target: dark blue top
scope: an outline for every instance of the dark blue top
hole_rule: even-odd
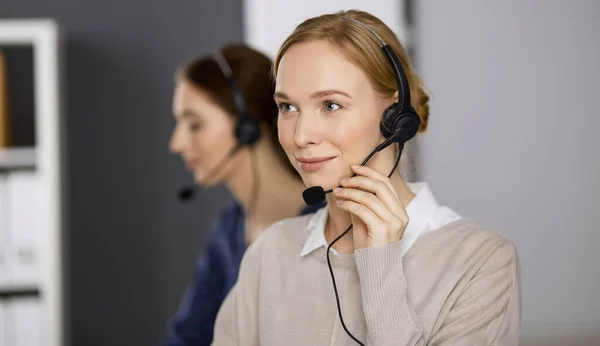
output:
[[[170,322],[167,337],[163,342],[163,346],[208,346],[212,342],[214,322],[221,304],[236,281],[241,261],[246,248],[246,244],[244,227],[245,219],[243,210],[239,204],[234,202],[222,212],[210,234],[204,251],[197,264],[193,281],[186,291],[178,311]],[[312,213],[326,204],[317,204],[319,205],[306,207],[301,211],[301,215]]]

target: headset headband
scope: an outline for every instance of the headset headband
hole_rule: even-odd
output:
[[[246,109],[242,94],[240,89],[235,79],[231,68],[227,61],[220,51],[213,53],[214,60],[216,61],[222,73],[226,79],[229,85],[231,92],[232,97],[235,105],[238,117],[246,116]]]
[[[352,18],[348,18],[364,27],[376,37],[381,44],[381,48],[388,59],[393,69],[396,79],[398,90],[401,94],[399,97],[399,110],[402,112],[411,108],[411,99],[409,83],[405,72],[397,56],[392,47],[383,40],[372,28],[358,20]]]

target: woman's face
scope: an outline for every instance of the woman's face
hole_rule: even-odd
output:
[[[327,189],[338,186],[341,179],[353,175],[349,167],[354,164],[360,164],[366,157],[383,139],[379,126],[382,112],[386,108],[385,101],[378,96],[364,72],[345,58],[333,45],[326,41],[311,41],[296,44],[289,48],[280,61],[276,81],[275,100],[279,106],[278,129],[279,139],[289,159],[299,172],[306,186],[320,185]],[[369,162],[371,167],[377,167],[377,154]]]
[[[176,122],[169,145],[171,152],[181,155],[188,169],[194,173],[195,180],[202,185],[209,186],[217,184],[227,177],[234,166],[235,162],[229,162],[217,171],[213,170],[236,144],[233,132],[234,120],[225,110],[213,102],[207,93],[195,87],[185,80],[179,80],[176,85],[173,100],[173,112]]]

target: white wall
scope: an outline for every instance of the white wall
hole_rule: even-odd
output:
[[[495,227],[511,237],[517,245],[522,267],[523,345],[559,345],[600,344],[600,227],[596,213],[600,204],[600,118],[597,107],[600,94],[600,1],[594,0],[512,0],[485,2],[475,0],[445,1],[424,0],[419,2],[417,21],[420,72],[433,95],[429,130],[421,144],[423,174],[440,200],[464,215]]]
[[[243,4],[244,10],[244,33],[246,42],[270,56],[274,57],[280,45],[296,26],[306,19],[315,16],[342,10],[357,9],[369,12],[377,16],[387,24],[402,39],[406,39],[407,35],[406,28],[400,23],[403,16],[403,9],[402,2],[397,0],[311,0],[293,1],[271,0],[244,0]]]

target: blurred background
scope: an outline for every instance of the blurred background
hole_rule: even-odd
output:
[[[182,62],[231,42],[245,42],[273,57],[280,43],[304,18],[354,7],[376,14],[400,36],[432,95],[429,129],[419,140],[418,179],[428,181],[439,202],[465,216],[498,229],[513,240],[520,255],[523,305],[522,345],[600,345],[600,227],[595,214],[600,202],[600,135],[600,118],[597,113],[600,85],[600,2],[594,0],[414,1],[386,0],[286,1],[278,0],[154,1],[0,0],[0,125],[0,168],[0,346],[117,345],[157,345],[165,335],[167,320],[175,313],[207,234],[219,212],[232,198],[223,187],[204,191],[186,205],[176,199],[176,190],[193,181],[179,157],[169,154],[167,143],[175,122],[171,110],[174,71]]]

